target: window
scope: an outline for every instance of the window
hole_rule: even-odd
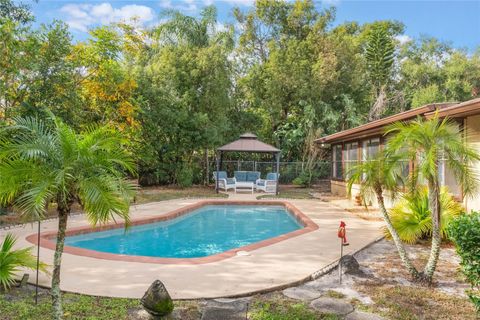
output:
[[[364,161],[368,160],[372,158],[378,153],[380,144],[380,139],[378,138],[372,138],[374,139],[370,139],[363,141],[362,148],[362,161]]]
[[[447,161],[448,160],[445,152],[440,152],[439,156],[438,169],[438,175],[439,181],[441,186],[445,186],[452,195],[457,197],[461,197],[461,189],[452,171],[448,166]]]
[[[347,180],[349,177],[349,173],[353,166],[357,164],[358,162],[358,143],[356,142],[352,142],[354,143],[349,143],[345,144],[345,147],[343,151],[344,153],[344,158],[343,156],[344,164],[344,175]]]
[[[343,177],[342,164],[342,146],[340,145],[337,145],[333,146],[333,159],[332,157],[333,163],[333,178],[338,179],[342,179]]]

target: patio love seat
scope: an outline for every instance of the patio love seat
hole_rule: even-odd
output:
[[[256,182],[256,188],[257,190],[261,190],[267,193],[275,193],[277,189],[277,185],[279,176],[279,174],[275,173],[268,173],[266,177],[266,179],[258,179]]]

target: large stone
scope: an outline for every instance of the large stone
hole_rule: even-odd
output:
[[[288,297],[293,299],[300,300],[308,301],[311,300],[318,298],[321,296],[321,292],[318,291],[310,288],[294,287],[283,290],[283,294]]]
[[[311,307],[318,311],[322,313],[329,314],[334,314],[343,316],[349,313],[353,312],[354,309],[352,305],[346,302],[339,299],[331,298],[319,298],[311,302]]]
[[[346,316],[345,320],[384,320],[384,318],[374,314],[360,311],[354,311]]]
[[[363,275],[363,271],[361,269],[360,271],[360,266],[357,260],[351,255],[344,255],[340,261],[342,265],[342,272],[346,274],[357,275]]]
[[[212,307],[208,307],[203,310],[203,314],[202,315],[201,320],[227,320],[225,319],[234,320],[242,320],[246,319],[246,311],[241,311],[230,308]]]
[[[172,300],[170,296],[163,283],[159,280],[155,280],[148,289],[145,293],[141,300],[141,304],[148,313],[156,317],[163,316],[170,314],[174,310],[174,305]]]

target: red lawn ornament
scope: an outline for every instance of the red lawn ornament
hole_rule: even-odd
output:
[[[342,245],[344,246],[349,245],[349,244],[346,237],[346,226],[345,222],[341,221],[340,224],[337,235],[338,235],[338,237],[342,239]]]

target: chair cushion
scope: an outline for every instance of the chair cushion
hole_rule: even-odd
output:
[[[219,171],[218,174],[218,178],[220,179],[225,179],[227,178],[227,174],[226,171]],[[214,172],[214,179],[216,179],[217,177],[216,172]]]
[[[277,173],[268,173],[266,179],[267,180],[275,180],[276,182],[277,178]]]
[[[247,178],[247,172],[245,171],[235,171],[234,173],[234,177],[238,180],[236,181],[244,182],[248,180],[246,180]]]
[[[232,185],[235,184],[235,179],[233,178],[227,178],[226,180],[228,185]]]
[[[265,186],[266,181],[262,179],[262,180],[257,181],[257,186]]]
[[[254,182],[258,179],[260,178],[260,172],[249,171],[248,170],[247,175],[246,181],[250,182]]]

